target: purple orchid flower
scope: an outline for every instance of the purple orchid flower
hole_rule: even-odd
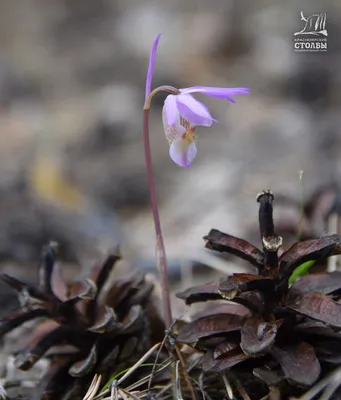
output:
[[[164,104],[162,117],[165,134],[170,146],[170,156],[173,161],[180,166],[187,168],[192,164],[197,152],[195,130],[196,126],[201,126],[210,127],[213,123],[218,121],[213,118],[205,105],[194,98],[190,93],[202,93],[215,98],[228,100],[235,103],[231,96],[250,93],[248,88],[227,88],[215,87],[195,86],[177,90],[178,94],[171,94],[166,97]],[[154,69],[157,48],[160,37],[159,34],[154,42],[151,52],[146,84],[146,101],[151,92],[152,77]]]

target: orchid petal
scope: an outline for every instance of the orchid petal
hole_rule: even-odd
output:
[[[159,34],[154,41],[150,54],[149,63],[146,81],[145,96],[145,100],[146,102],[151,92],[152,81],[154,70],[156,54],[158,45],[161,35],[162,34]]]
[[[171,158],[174,162],[180,166],[185,168],[189,167],[192,163],[196,155],[197,151],[196,145],[194,141],[190,141],[184,138],[180,138],[182,139],[174,140],[171,145],[169,153]]]
[[[176,95],[177,107],[180,114],[184,119],[190,122],[192,126],[198,126],[198,125],[210,127],[214,120],[210,114],[206,106],[194,98],[190,95],[186,94],[180,94]]]
[[[162,120],[165,134],[167,139],[170,145],[174,140],[181,138],[186,132],[186,130],[180,123],[180,116],[178,112],[177,113],[175,118],[175,122],[174,126],[172,126],[168,123],[167,116],[166,104],[165,104],[162,111]]]
[[[170,126],[175,126],[177,119],[179,113],[177,109],[177,105],[176,96],[174,95],[168,95],[165,100],[164,105],[166,116],[167,121]]]
[[[233,98],[231,96],[243,94],[248,94],[250,90],[249,88],[231,88],[211,87],[199,86],[196,86],[192,87],[180,89],[181,94],[199,93],[203,93],[212,97],[218,98],[221,99],[226,99],[232,102],[235,102]]]

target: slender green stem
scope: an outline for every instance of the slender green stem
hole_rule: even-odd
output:
[[[156,236],[156,257],[160,274],[162,294],[163,313],[167,327],[170,327],[172,323],[172,319],[168,279],[167,268],[167,262],[161,227],[154,179],[151,154],[149,134],[149,110],[144,108],[144,146],[148,183],[150,194],[151,203]]]

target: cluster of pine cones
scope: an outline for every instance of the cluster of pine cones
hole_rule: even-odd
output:
[[[326,265],[328,257],[341,254],[341,236],[329,235],[297,242],[284,250],[283,239],[276,232],[273,220],[273,193],[265,191],[258,196],[259,208],[259,222],[262,250],[244,240],[213,229],[205,236],[206,248],[239,257],[254,266],[254,273],[235,273],[220,280],[188,289],[178,295],[187,305],[206,302],[205,310],[194,316],[190,322],[179,322],[168,329],[168,351],[175,362],[180,354],[180,378],[176,383],[183,398],[212,399],[256,400],[277,398],[284,399],[300,396],[322,379],[341,367],[341,271],[327,272]],[[56,250],[53,243],[44,248],[37,286],[32,285],[5,274],[0,275],[0,279],[19,293],[22,301],[21,309],[3,318],[0,325],[0,337],[28,321],[35,320],[34,329],[20,352],[16,354],[15,365],[22,370],[29,370],[41,357],[49,357],[50,366],[39,393],[40,399],[82,399],[96,372],[108,380],[113,373],[128,368],[152,346],[164,339],[165,327],[153,301],[153,285],[141,274],[109,281],[110,274],[119,258],[119,254],[112,254],[100,265],[94,267],[88,279],[69,283],[64,282],[56,262]],[[292,285],[289,280],[296,268],[311,260],[320,262],[324,271],[299,277]],[[334,388],[326,398],[341,399],[341,391],[333,381]],[[155,396],[151,390],[149,397]]]

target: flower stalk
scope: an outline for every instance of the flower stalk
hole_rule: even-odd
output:
[[[156,192],[155,183],[152,165],[152,161],[150,145],[149,128],[149,112],[152,96],[161,90],[172,91],[174,88],[166,86],[155,89],[146,99],[143,111],[144,115],[144,127],[143,131],[144,143],[144,148],[147,172],[148,184],[150,195],[156,238],[156,258],[160,276],[162,293],[161,292],[163,312],[166,325],[169,328],[172,324],[172,317],[170,297],[168,278],[166,253],[163,238],[159,213]],[[188,375],[186,368],[186,364],[179,350],[178,343],[173,346],[180,360],[183,371],[185,382],[191,394],[192,400],[196,400],[195,392]]]
[[[167,267],[167,262],[161,226],[156,193],[155,182],[153,172],[149,133],[149,109],[144,108],[144,128],[143,132],[144,140],[144,148],[146,164],[148,184],[150,195],[156,238],[156,257],[160,274],[162,293],[162,300],[163,312],[166,324],[169,327],[172,323],[172,318],[169,289]]]
[[[180,90],[172,86],[167,85],[163,85],[159,87],[158,87],[151,92],[145,100],[144,109],[149,111],[151,107],[151,103],[153,96],[162,91],[172,94],[176,95],[181,93]]]

